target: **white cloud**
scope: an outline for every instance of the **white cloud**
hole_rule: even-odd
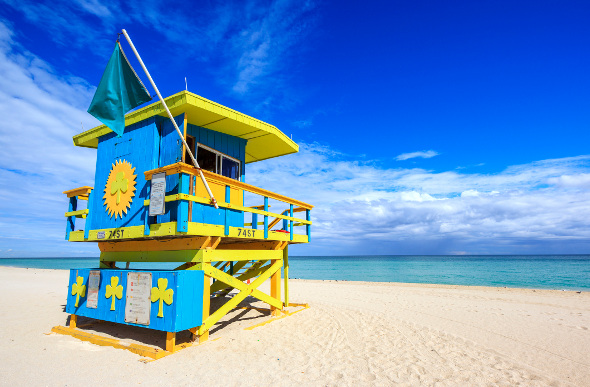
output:
[[[282,0],[270,2],[252,0],[200,5],[197,11],[193,4],[180,2],[173,5],[157,0],[132,0],[121,2],[117,0],[101,3],[96,0],[55,1],[39,0],[0,0],[4,4],[23,14],[28,21],[43,26],[53,40],[63,46],[80,48],[91,44],[95,48],[92,52],[103,57],[112,49],[116,35],[120,30],[121,25],[128,25],[130,36],[134,38],[133,25],[140,24],[154,32],[154,44],[175,44],[177,54],[194,60],[209,61],[216,64],[204,68],[213,71],[212,75],[237,97],[251,99],[253,93],[266,98],[264,105],[268,105],[276,99],[289,100],[284,69],[290,66],[292,58],[296,56],[298,43],[308,35],[313,25],[315,4],[311,1]]]
[[[81,79],[70,77],[61,77],[55,74],[49,65],[14,42],[7,26],[0,22],[0,113],[4,123],[0,128],[0,246],[12,247],[14,255],[33,251],[57,254],[67,250],[64,235],[65,230],[63,213],[68,208],[62,191],[84,185],[92,185],[95,163],[95,150],[75,148],[72,143],[72,136],[81,131],[81,121],[87,128],[95,125],[96,121],[85,112],[93,93],[93,88]],[[88,251],[95,251],[95,246],[87,245]]]
[[[251,12],[247,12],[245,16],[248,22],[238,34],[232,37],[233,50],[229,52],[232,56],[237,54],[238,61],[235,65],[237,70],[237,79],[233,85],[233,90],[238,94],[244,94],[271,74],[275,81],[280,80],[279,73],[284,66],[284,60],[292,55],[294,45],[306,36],[308,27],[306,17],[309,12],[315,8],[315,4],[309,1],[300,2],[287,0],[273,2],[267,9],[256,2],[251,3]],[[272,88],[280,86],[275,83]]]
[[[402,161],[414,158],[431,158],[436,156],[440,154],[439,153],[433,150],[430,150],[426,151],[421,151],[406,153],[401,154],[396,157],[396,160],[401,161]]]
[[[389,169],[342,159],[328,148],[312,144],[301,144],[301,153],[258,163],[249,167],[248,178],[250,182],[310,203],[316,206],[312,213],[312,244],[293,251],[305,254],[450,254],[457,251],[482,254],[511,253],[585,252],[590,245],[590,193],[582,184],[562,184],[562,182],[584,182],[590,168],[590,156],[583,156],[539,161],[510,167],[499,173],[489,175],[452,172],[435,173],[419,169]]]

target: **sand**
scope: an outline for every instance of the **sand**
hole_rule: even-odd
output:
[[[237,310],[213,328],[210,342],[188,348],[160,360],[143,363],[140,356],[127,351],[94,345],[68,336],[48,333],[54,325],[65,325],[68,316],[64,311],[68,277],[68,271],[34,269],[0,268],[0,385],[7,385],[189,385],[453,385],[589,385],[590,378],[590,294],[586,292],[408,284],[292,280],[290,292],[292,302],[308,302],[311,308],[252,330],[243,329],[270,318],[254,310]],[[95,330],[151,345],[162,344],[163,334],[143,329],[120,329],[103,323]]]

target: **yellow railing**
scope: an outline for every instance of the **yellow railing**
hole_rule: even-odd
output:
[[[293,227],[300,226],[306,226],[306,232],[309,241],[311,221],[309,216],[313,205],[242,182],[203,170],[204,174],[220,208],[226,209],[226,214],[231,210],[237,210],[252,214],[252,222],[248,225],[255,229],[259,226],[258,215],[264,216],[264,237],[268,239],[268,231],[281,220],[285,221],[284,228],[288,227],[293,241]],[[178,163],[144,172],[146,180],[151,180],[154,174],[161,173],[168,175],[179,174],[179,193],[164,197],[166,202],[180,201],[177,213],[177,227],[179,232],[186,231],[185,226],[190,219],[190,210],[189,203],[197,203],[211,205],[211,200],[207,195],[203,183],[197,178],[198,170],[190,165],[182,163]],[[264,205],[249,207],[242,206],[244,191],[264,197]],[[269,212],[268,199],[278,200],[287,204],[290,208],[280,213]],[[306,219],[297,218],[292,215],[297,212],[306,212]],[[225,234],[228,235],[229,229],[228,216],[225,216]],[[268,221],[269,217],[275,218],[269,225]],[[144,205],[149,206],[149,200],[145,200]]]
[[[62,192],[69,198],[69,205],[68,212],[64,213],[67,219],[66,234],[65,239],[69,241],[70,232],[75,231],[75,222],[76,218],[87,218],[89,215],[89,209],[81,210],[77,210],[78,200],[85,200],[89,202],[90,197],[92,194],[93,188],[88,186],[85,186],[78,188]],[[85,238],[88,238],[89,227],[88,220],[84,230]]]

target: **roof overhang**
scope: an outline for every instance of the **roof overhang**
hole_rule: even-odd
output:
[[[298,152],[298,145],[276,127],[236,111],[187,91],[183,91],[164,99],[166,104],[174,117],[186,113],[189,123],[201,127],[247,140],[246,151],[246,163],[254,162]],[[132,112],[125,115],[125,126],[139,122],[154,116],[168,117],[160,101]],[[105,125],[101,125],[73,137],[74,145],[83,147],[98,148],[98,138],[113,131]]]

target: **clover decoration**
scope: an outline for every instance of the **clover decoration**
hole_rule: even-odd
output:
[[[106,209],[110,216],[116,218],[125,216],[132,202],[136,189],[136,178],[138,176],[134,174],[135,169],[127,160],[116,160],[110,171],[105,185],[103,198]]]
[[[116,180],[112,183],[110,191],[111,195],[117,194],[116,204],[120,204],[121,192],[125,193],[127,192],[129,180],[125,178],[125,173],[121,171],[122,172],[118,172],[116,176]]]
[[[80,297],[85,297],[86,289],[86,285],[83,285],[84,278],[80,276],[78,276],[75,283],[72,286],[72,293],[71,291],[72,296],[76,295],[75,307],[79,307],[79,301]]]
[[[166,302],[167,305],[171,305],[173,301],[173,293],[174,293],[173,289],[166,289],[168,284],[168,279],[164,278],[158,278],[158,287],[153,287],[151,290],[151,303],[159,301],[159,311],[156,317],[164,317],[163,312],[163,302]]]
[[[110,310],[113,311],[115,310],[115,297],[119,299],[121,299],[123,294],[123,287],[122,285],[118,285],[119,281],[119,277],[115,276],[111,277],[111,284],[106,286],[105,297],[106,299],[110,298],[112,299],[111,306]]]

